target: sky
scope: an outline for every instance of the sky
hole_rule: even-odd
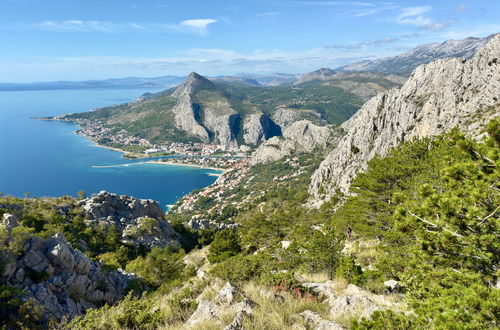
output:
[[[380,1],[276,0],[81,0],[0,0],[0,82],[25,82],[119,78],[132,76],[149,77],[168,75],[185,75],[192,71],[211,76],[244,73],[304,73],[324,67],[334,68],[356,61],[400,54],[420,44],[470,37],[484,37],[500,31],[500,0]]]

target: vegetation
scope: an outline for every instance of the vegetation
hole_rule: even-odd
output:
[[[336,278],[339,283],[351,283],[376,293],[383,293],[385,280],[392,279],[400,281],[404,289],[404,301],[412,312],[404,314],[391,311],[376,312],[370,320],[355,320],[351,327],[356,329],[461,328],[481,329],[497,327],[499,316],[497,283],[500,246],[498,241],[500,205],[500,119],[495,119],[488,125],[486,138],[481,143],[465,136],[456,129],[441,136],[405,142],[392,150],[383,158],[375,157],[354,181],[349,196],[337,195],[317,211],[304,208],[311,173],[318,166],[321,153],[302,155],[290,160],[255,166],[247,172],[239,185],[222,197],[229,206],[220,210],[216,201],[209,198],[199,201],[195,212],[215,221],[240,224],[237,228],[216,232],[212,230],[193,232],[183,225],[192,214],[168,214],[169,221],[182,236],[185,250],[168,248],[139,251],[121,244],[116,228],[85,225],[75,199],[67,197],[47,200],[0,197],[2,205],[22,205],[25,211],[20,214],[20,226],[14,229],[8,243],[5,229],[0,232],[2,256],[12,253],[22,253],[25,240],[33,234],[46,237],[62,231],[74,246],[81,247],[90,257],[103,259],[109,266],[122,267],[139,275],[153,290],[139,298],[132,294],[116,306],[105,306],[73,321],[70,326],[76,328],[177,328],[196,310],[197,298],[211,296],[221,280],[236,283],[256,304],[253,316],[242,321],[247,329],[284,329],[301,322],[295,315],[307,309],[317,312],[326,319],[328,306],[302,286],[299,274],[324,274],[324,280]],[[22,293],[9,286],[1,286],[0,293],[2,311],[21,313],[27,308],[18,300]],[[195,279],[193,266],[186,262],[189,251],[203,255],[198,265],[207,270],[206,279]],[[272,302],[261,293],[263,289],[281,293],[284,298],[282,303]],[[138,230],[151,231],[157,225],[153,219],[145,219]],[[216,324],[206,323],[204,328],[217,328]],[[8,211],[0,208],[0,215]]]

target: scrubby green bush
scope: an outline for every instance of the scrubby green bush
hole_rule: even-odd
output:
[[[239,241],[239,237],[236,231],[232,229],[226,229],[215,233],[214,239],[210,245],[209,252],[207,258],[211,263],[215,263],[223,261],[231,257],[236,255],[242,251]]]
[[[140,298],[129,294],[125,299],[121,301],[119,305],[112,307],[107,305],[98,309],[89,310],[84,316],[76,317],[68,326],[68,328],[75,329],[156,329],[164,323],[165,316],[161,310],[154,305],[154,301],[149,297],[144,297]]]
[[[184,250],[177,251],[170,247],[166,247],[164,248],[154,248],[145,256],[140,256],[134,260],[127,264],[126,270],[134,273],[141,277],[150,285],[155,287],[159,287],[163,284],[172,282],[181,278],[185,267],[183,259],[185,255]]]

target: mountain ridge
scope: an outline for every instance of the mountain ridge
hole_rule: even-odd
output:
[[[407,52],[400,55],[372,60],[367,60],[346,65],[335,69],[335,71],[342,72],[374,72],[389,73],[403,75],[409,75],[417,66],[431,62],[438,59],[450,57],[457,57],[472,58],[478,50],[485,46],[497,34],[493,34],[484,38],[477,38],[471,37],[460,40],[448,40],[447,41],[421,45]]]
[[[454,58],[442,59],[417,67],[401,89],[393,89],[379,94],[366,103],[355,115],[341,126],[347,133],[314,173],[309,190],[312,197],[311,205],[320,205],[338,192],[347,193],[351,182],[357,172],[366,168],[366,163],[376,155],[384,156],[389,149],[404,141],[417,137],[425,137],[439,134],[456,126],[468,132],[476,131],[491,118],[498,115],[500,82],[500,34],[496,34],[470,61]]]

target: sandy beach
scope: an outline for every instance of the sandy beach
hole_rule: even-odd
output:
[[[171,161],[143,161],[141,162],[127,163],[123,164],[109,165],[94,165],[91,167],[96,168],[103,168],[122,167],[126,167],[131,165],[144,164],[157,164],[166,165],[195,167],[205,169],[215,170],[223,172],[227,171],[224,169],[195,164],[180,163]],[[211,175],[220,175],[223,173],[217,174],[219,173],[208,173]]]

